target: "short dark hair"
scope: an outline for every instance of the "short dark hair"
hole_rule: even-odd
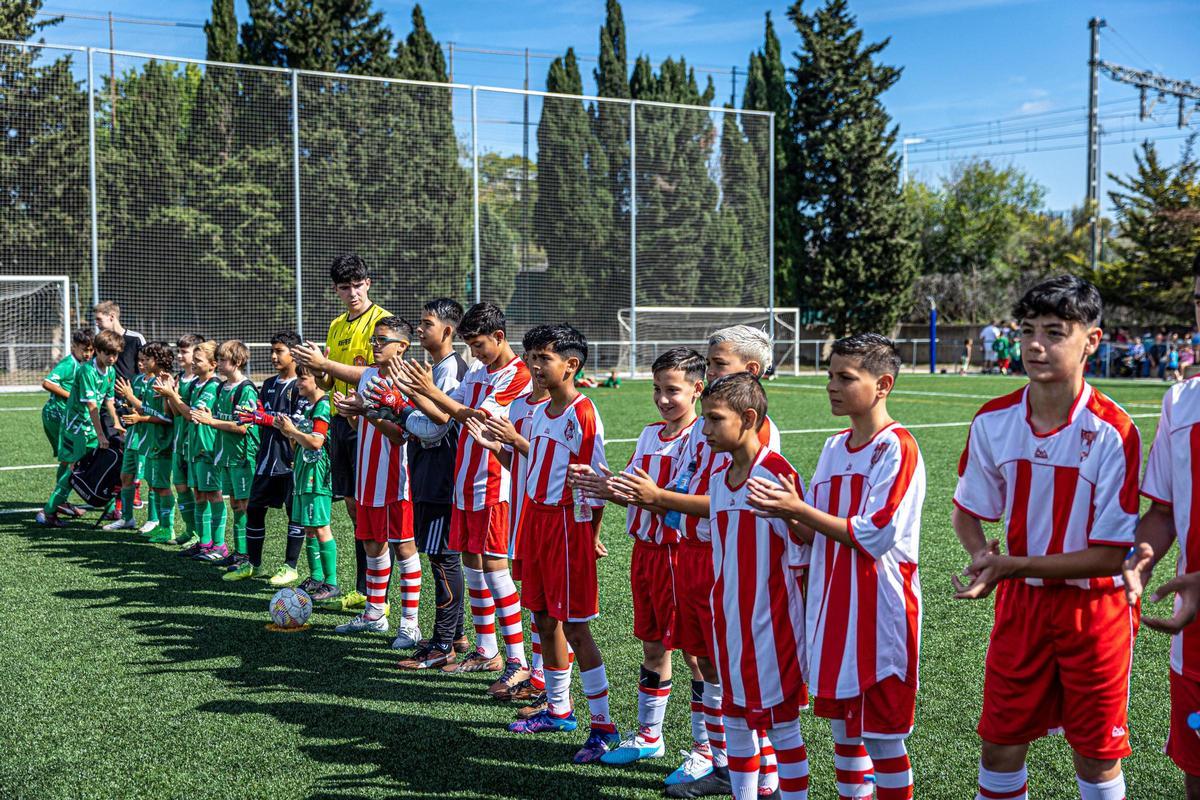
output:
[[[586,362],[588,354],[588,345],[586,336],[575,328],[565,324],[539,326],[529,332],[534,336],[527,336],[524,342],[530,350],[546,349],[564,358],[573,356],[579,359],[581,369]]]
[[[1054,316],[1065,321],[1074,322],[1092,326],[1099,325],[1102,317],[1103,304],[1099,290],[1092,283],[1072,275],[1062,275],[1042,282],[1029,289],[1014,307],[1014,315],[1020,320],[1045,315]]]
[[[361,281],[369,279],[369,271],[365,262],[361,257],[353,253],[339,255],[334,258],[330,267],[330,277],[333,284],[337,285]]]
[[[693,349],[685,347],[678,347],[667,350],[657,357],[652,365],[652,375],[664,370],[678,370],[684,373],[685,378],[690,381],[703,381],[706,373],[706,359]]]
[[[205,341],[205,337],[195,334],[185,334],[176,341],[176,346],[180,348],[190,347],[194,347]]]
[[[152,362],[162,371],[171,371],[174,366],[175,354],[167,342],[159,341],[153,341],[143,346],[139,351],[139,355]]]
[[[297,377],[302,377],[315,376],[316,372],[307,366],[297,360],[295,369]]]
[[[460,303],[450,298],[441,297],[430,300],[424,304],[422,310],[432,314],[444,323],[457,329],[463,319],[464,311]]]
[[[290,349],[301,344],[301,337],[295,331],[288,330],[275,333],[270,340],[270,345],[282,344]]]
[[[741,372],[721,377],[706,387],[701,396],[701,400],[708,400],[724,403],[739,415],[748,409],[753,408],[757,415],[756,430],[761,427],[767,416],[767,397],[758,378],[746,372]]]
[[[902,360],[892,340],[880,334],[867,332],[857,334],[837,340],[832,346],[832,354],[845,357],[857,358],[862,369],[877,377],[888,373],[894,377],[898,376],[902,364]]]
[[[504,313],[496,304],[489,301],[484,301],[473,305],[467,310],[458,327],[458,333],[461,338],[465,339],[481,335],[489,335],[497,331],[506,332],[506,321]]]
[[[529,329],[524,335],[522,339],[522,344],[525,351],[528,351],[534,348],[536,342],[543,340],[547,333],[553,326],[545,324],[540,324]]]
[[[90,329],[82,328],[78,328],[72,332],[71,343],[74,346],[85,346],[91,348],[93,341],[93,333]]]
[[[411,323],[401,317],[392,315],[383,317],[376,321],[374,328],[385,328],[402,334],[407,341],[411,342],[414,334],[414,329]]]

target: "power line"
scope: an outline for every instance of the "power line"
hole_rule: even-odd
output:
[[[1018,149],[1006,151],[963,155],[948,155],[944,157],[929,157],[922,159],[914,159],[909,162],[913,165],[941,163],[952,161],[963,161],[974,155],[987,158],[1021,155],[1029,155],[1069,150],[1079,150],[1087,147],[1087,141],[1082,143],[1057,145],[1052,147],[1038,147],[1030,149]],[[1107,139],[1111,137],[1126,137],[1109,141],[1110,144],[1119,144],[1136,143],[1140,137],[1132,132],[1101,133],[1101,137]],[[1154,137],[1156,141],[1165,141],[1185,139],[1197,133],[1193,132],[1159,136]],[[1173,124],[1160,127],[1175,129]]]
[[[39,10],[36,15],[53,18],[60,17],[70,19],[109,22],[123,24],[133,24],[166,27],[177,27],[195,29],[203,29],[205,24],[197,22],[148,17],[122,17],[82,13],[71,11],[61,11]]]

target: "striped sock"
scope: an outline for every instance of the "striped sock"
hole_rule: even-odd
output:
[[[495,601],[496,615],[504,641],[507,661],[517,661],[525,668],[528,663],[525,656],[520,600],[519,595],[508,569],[503,569],[485,573],[484,577],[490,592]]]
[[[381,556],[367,558],[367,601],[364,615],[370,619],[378,619],[383,616],[387,599],[388,577],[392,571],[390,548],[385,547]]]
[[[755,800],[758,796],[758,778],[760,766],[759,738],[757,732],[749,729],[743,719],[731,717],[725,721],[725,733],[728,750],[728,766],[733,798],[737,800]]]
[[[778,766],[778,785],[782,800],[806,800],[808,796],[809,780],[809,771],[806,748],[802,736],[798,719],[788,724],[776,726],[770,729],[770,737],[773,742]]]
[[[650,670],[643,666],[641,668],[638,689],[638,714],[639,728],[638,737],[644,745],[654,746],[661,740],[663,722],[672,682],[668,679],[664,681],[660,679],[659,673]]]
[[[1028,800],[1028,789],[1027,770],[1025,764],[1016,772],[999,773],[988,770],[980,763],[978,774],[978,792],[975,800]]]
[[[545,680],[543,668],[543,659],[541,645],[540,635],[535,621],[531,620],[530,631],[532,657],[531,662],[531,676],[530,680],[535,689],[545,689]]]
[[[415,553],[399,562],[402,620],[417,624],[422,577],[421,563],[419,554]],[[391,566],[390,548],[388,548],[388,573],[390,576]]]
[[[581,681],[588,704],[591,717],[591,725],[592,729],[615,732],[616,728],[610,717],[609,706],[609,687],[604,666],[602,662],[599,666],[589,670],[581,670]]]
[[[766,731],[759,731],[760,768],[758,782],[758,789],[760,796],[773,794],[779,785],[778,763],[775,749]]]
[[[864,739],[865,746],[874,765],[877,800],[912,800],[914,793],[913,777],[910,760],[903,739]],[[1123,795],[1115,800],[1122,800]]]
[[[482,571],[464,565],[463,569],[468,587],[473,623],[476,634],[476,649],[488,658],[493,658],[498,652],[495,631],[495,605]]]
[[[558,718],[564,718],[570,715],[571,711],[570,696],[570,668],[562,669],[556,669],[546,666],[545,671],[545,677],[548,707],[549,713]]]
[[[705,724],[703,697],[705,683],[701,680],[691,680],[690,718],[691,730],[693,741],[693,751],[709,753],[708,744],[708,736]]]
[[[722,711],[721,688],[719,683],[712,683],[704,682],[703,709],[708,742],[712,754],[714,767],[723,767],[727,765],[726,732],[724,719]]]
[[[834,744],[834,757],[835,775],[839,800],[850,800],[854,798],[871,798],[872,788],[866,777],[872,772],[871,759],[861,737],[848,737],[844,721],[834,719],[831,725]]]

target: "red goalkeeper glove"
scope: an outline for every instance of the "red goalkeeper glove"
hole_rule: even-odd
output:
[[[243,410],[238,412],[238,420],[242,425],[255,424],[266,427],[274,427],[274,416],[266,411],[260,400],[256,409],[252,412]]]

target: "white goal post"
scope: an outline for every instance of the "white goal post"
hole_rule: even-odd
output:
[[[43,378],[59,360],[70,352],[71,330],[69,277],[64,276],[0,276],[0,392],[37,391]]]
[[[708,337],[714,330],[728,326],[743,324],[773,333],[773,353],[776,372],[799,374],[800,309],[793,307],[720,307],[638,306],[636,310],[636,331],[630,308],[618,309],[618,319],[622,340],[621,364],[632,375],[643,374],[662,351],[679,346],[690,346],[703,352]],[[629,358],[636,345],[635,357]]]

